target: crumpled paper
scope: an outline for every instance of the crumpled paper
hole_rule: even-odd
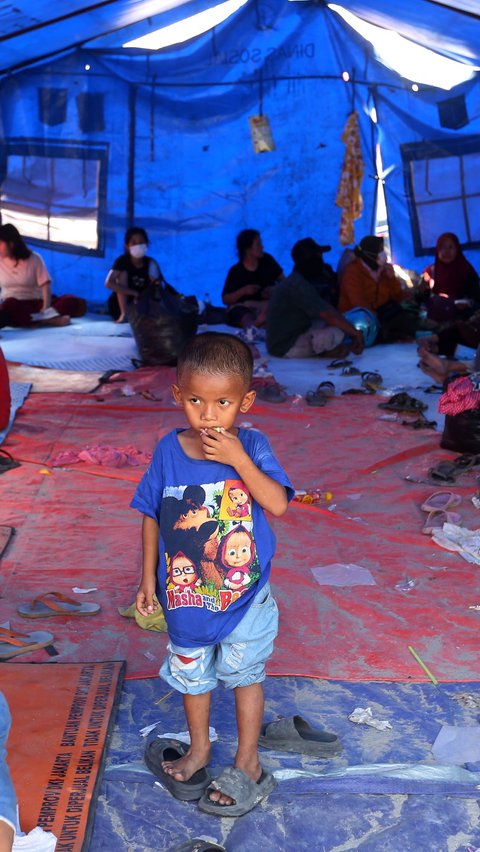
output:
[[[180,732],[163,732],[158,734],[158,738],[166,738],[175,739],[190,745],[190,733],[187,731],[182,731]],[[140,729],[140,733],[144,738],[159,725],[164,723],[160,721]],[[209,738],[210,742],[215,742],[218,738],[215,728],[209,726]]]
[[[374,718],[370,707],[365,708],[357,707],[353,711],[349,716],[349,720],[355,723],[368,725],[377,729],[378,730],[383,731],[387,729],[393,729],[391,724],[386,720],[381,720]]]
[[[451,523],[445,523],[442,529],[436,530],[432,533],[432,540],[441,547],[450,551],[457,552],[468,562],[472,564],[480,564],[480,529],[474,530],[470,530]]]

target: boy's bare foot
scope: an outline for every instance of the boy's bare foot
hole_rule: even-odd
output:
[[[203,749],[198,749],[194,751],[191,749],[182,757],[175,761],[166,761],[162,762],[162,767],[165,772],[170,775],[178,781],[183,782],[187,781],[199,770],[205,767],[208,763],[210,759],[210,747]]]
[[[115,321],[115,323],[119,324],[126,323],[127,321],[125,314],[121,314]]]
[[[262,769],[257,756],[255,759],[248,763],[236,759],[234,765],[235,769],[240,769],[254,781],[258,782],[262,774]],[[235,800],[218,790],[212,790],[208,792],[208,797],[211,801],[223,806],[228,806],[236,804]]]

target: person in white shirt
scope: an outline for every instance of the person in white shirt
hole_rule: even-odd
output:
[[[29,249],[16,227],[9,223],[0,226],[0,283],[1,293],[0,314],[0,326],[29,327],[40,325],[64,326],[70,324],[70,318],[83,316],[86,311],[86,301],[79,297],[68,295],[57,297],[51,294],[51,279],[42,257],[37,253]],[[36,318],[31,315],[46,313],[45,317]]]

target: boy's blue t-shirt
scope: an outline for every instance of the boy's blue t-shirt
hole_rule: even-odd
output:
[[[157,596],[161,602],[167,623],[169,636],[174,644],[187,648],[216,644],[231,632],[240,621],[256,594],[268,580],[275,547],[275,537],[265,517],[262,507],[252,498],[233,467],[207,460],[192,459],[185,454],[178,439],[179,429],[171,432],[160,441],[156,448],[150,465],[138,486],[131,505],[159,523],[159,561],[157,573]],[[247,453],[260,470],[285,487],[289,501],[295,495],[290,481],[275,457],[265,436],[259,431],[239,428],[238,437]]]

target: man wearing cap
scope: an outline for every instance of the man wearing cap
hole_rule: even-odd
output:
[[[343,342],[346,335],[351,338],[351,350],[359,355],[364,349],[363,334],[342,316],[329,299],[335,301],[335,277],[333,271],[323,260],[323,252],[330,250],[330,246],[321,246],[312,237],[297,241],[290,252],[295,265],[291,275],[276,285],[270,299],[267,316],[267,349],[272,356],[292,358],[306,358],[320,355],[326,357],[343,357],[350,350]]]
[[[403,305],[407,300],[407,295],[402,288],[400,280],[396,278],[393,267],[388,263],[384,250],[383,238],[370,235],[363,238],[354,249],[354,259],[344,268],[340,282],[339,310],[345,312],[357,307],[367,308],[376,315],[380,326],[379,341],[384,342],[414,337],[418,324],[418,313],[411,304]]]

